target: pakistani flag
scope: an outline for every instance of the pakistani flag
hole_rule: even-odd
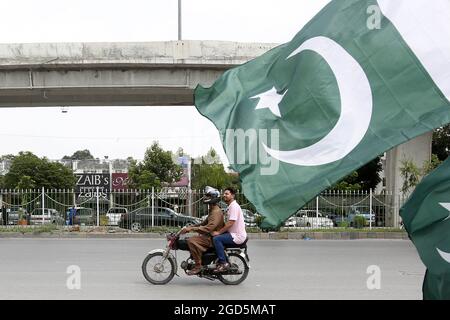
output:
[[[427,272],[425,278],[423,286],[423,295],[424,299],[443,300],[441,299],[450,300],[450,158],[437,169],[428,176],[424,178],[415,190],[408,201],[401,209],[401,216],[411,239],[416,247],[423,262],[427,268]]]
[[[245,195],[266,218],[264,222],[266,227],[278,226],[322,191],[381,154],[395,146],[450,122],[450,0],[334,0],[328,5],[299,32],[291,42],[280,46],[245,64],[228,71],[210,88],[197,87],[195,91],[195,104],[200,113],[212,121],[220,132],[226,154],[234,170],[240,173]]]

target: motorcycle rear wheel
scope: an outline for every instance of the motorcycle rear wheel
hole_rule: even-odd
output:
[[[249,272],[249,268],[247,262],[242,256],[235,253],[230,253],[228,256],[228,262],[230,263],[230,267],[237,269],[239,273],[235,274],[219,274],[218,279],[223,283],[227,285],[237,285],[243,282],[247,277]]]
[[[146,280],[155,285],[162,285],[166,284],[171,281],[175,274],[175,267],[176,269],[175,261],[169,257],[164,260],[162,252],[156,252],[148,255],[144,260],[142,264],[142,271],[144,276]]]

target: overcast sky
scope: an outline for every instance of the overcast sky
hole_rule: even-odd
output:
[[[142,159],[146,148],[156,139],[165,149],[175,151],[180,147],[193,156],[205,154],[211,146],[217,150],[225,162],[225,157],[217,131],[212,123],[205,119],[192,107],[69,107],[67,113],[62,113],[60,107],[46,108],[0,108],[0,155],[16,154],[20,151],[30,151],[40,156],[57,159],[81,149],[89,149],[95,157],[124,158],[131,156],[137,159]],[[0,23],[0,43],[87,42],[137,42],[177,40],[177,0],[65,0],[1,0],[0,5],[2,16]],[[290,41],[294,36],[329,0],[183,0],[183,40],[220,40],[246,42],[284,43]]]

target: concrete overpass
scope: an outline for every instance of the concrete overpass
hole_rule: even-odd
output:
[[[193,90],[198,83],[209,87],[222,73],[230,68],[244,63],[273,48],[276,44],[226,42],[211,41],[171,41],[167,42],[121,43],[59,43],[37,44],[0,44],[0,107],[67,106],[138,106],[193,105]]]
[[[188,106],[193,105],[193,90],[199,84],[210,86],[222,73],[230,68],[244,63],[264,53],[278,44],[208,41],[170,41],[168,42],[122,43],[71,43],[27,44],[0,44],[0,107],[73,106],[169,106],[173,105]],[[413,160],[420,168],[424,161],[431,159],[431,132],[396,148],[388,152],[385,166],[386,186],[388,191],[399,193],[403,183],[400,173],[401,161],[405,159]],[[398,217],[395,211],[400,205],[398,199],[394,199],[392,205],[394,209],[388,218],[390,225],[397,225]]]

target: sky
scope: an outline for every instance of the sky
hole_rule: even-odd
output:
[[[164,149],[174,151],[181,147],[190,155],[195,157],[206,154],[211,147],[218,151],[223,163],[228,163],[217,132],[213,124],[199,114],[194,107],[125,107],[68,107],[64,113],[60,107],[34,108],[0,108],[0,155],[16,154],[20,151],[30,151],[41,157],[45,156],[50,159],[59,159],[66,155],[72,155],[75,151],[87,149],[97,158],[122,159],[130,156],[136,159],[142,159],[146,149],[154,141],[158,141]],[[0,23],[0,43],[97,42],[141,42],[178,40],[178,0],[65,0],[1,0],[0,5],[2,16]],[[327,4],[330,0],[226,0],[182,0],[182,40],[214,40],[247,42],[288,43],[304,25]]]

